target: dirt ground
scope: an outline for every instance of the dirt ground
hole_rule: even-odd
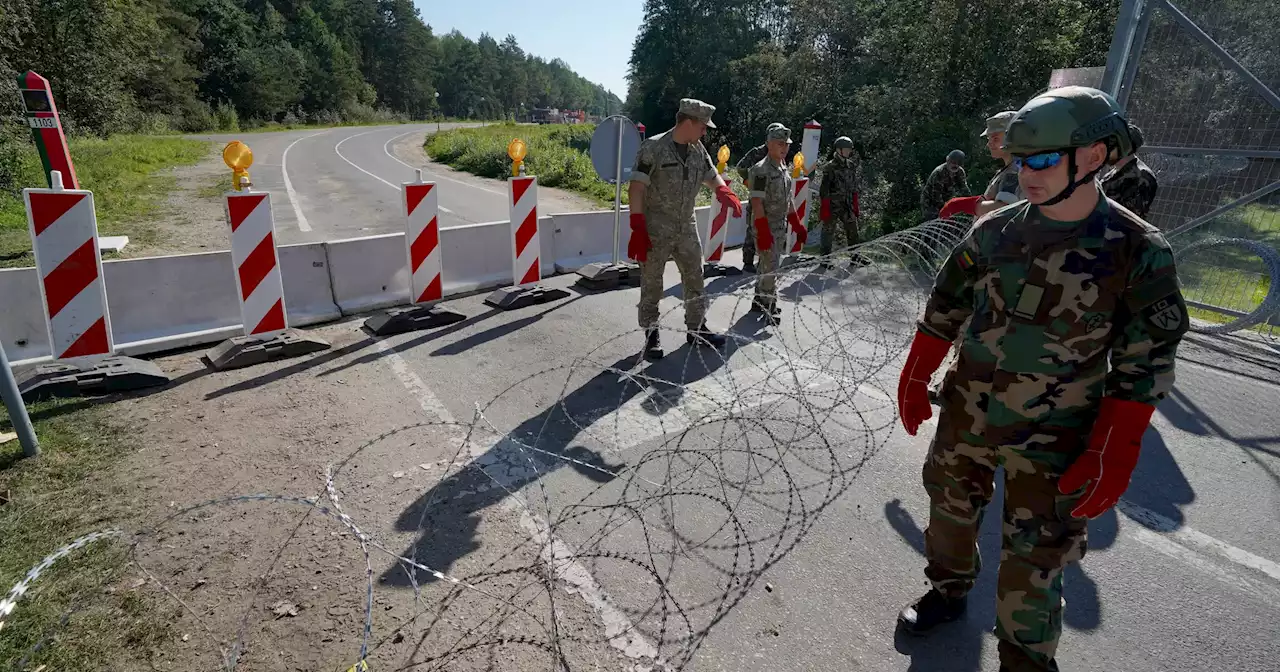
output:
[[[209,143],[208,154],[197,164],[169,169],[165,174],[175,177],[178,184],[161,205],[161,216],[153,223],[157,230],[156,243],[149,245],[139,244],[131,240],[120,256],[126,258],[204,252],[228,249],[229,243],[222,194],[226,188],[218,188],[222,182],[229,186],[230,178],[228,171],[219,154],[221,147],[218,143]]]

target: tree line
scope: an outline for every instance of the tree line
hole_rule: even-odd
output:
[[[533,107],[583,109],[596,114],[620,108],[621,100],[573,72],[564,62],[526,54],[512,35],[500,42],[485,34],[475,42],[456,32],[436,36],[410,0],[0,0],[0,118],[13,122],[21,112],[15,77],[31,69],[50,79],[68,130],[74,133],[231,130],[264,122],[313,123],[431,118],[439,115],[464,118],[509,118]]]
[[[645,17],[630,60],[627,110],[654,133],[671,127],[680,97],[694,96],[717,106],[717,130],[706,140],[710,149],[727,142],[736,158],[762,142],[766,125],[777,120],[790,126],[797,137],[805,121],[816,118],[823,126],[823,154],[841,134],[851,137],[863,163],[862,207],[882,228],[893,229],[918,223],[919,192],[925,177],[954,148],[967,152],[971,186],[978,189],[998,169],[978,136],[988,115],[1015,108],[1046,87],[1054,68],[1104,66],[1120,0],[740,0],[730,3],[707,0],[645,0]]]

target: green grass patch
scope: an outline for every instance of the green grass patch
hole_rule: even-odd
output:
[[[36,403],[29,408],[41,445],[42,455],[24,459],[17,440],[0,445],[0,557],[0,594],[4,594],[40,560],[80,536],[115,526],[126,512],[130,489],[112,478],[115,464],[131,449],[118,429],[106,424],[104,407],[81,400]],[[0,668],[70,670],[144,669],[152,653],[173,639],[177,609],[162,603],[122,579],[127,568],[127,549],[120,539],[98,541],[61,558],[34,582],[4,626],[0,642]],[[9,417],[0,407],[0,431],[11,431]],[[41,646],[23,668],[15,665],[37,645]]]
[[[160,173],[174,166],[195,164],[214,150],[211,143],[175,137],[122,135],[109,138],[72,138],[70,148],[81,187],[93,191],[98,225],[100,235],[129,235],[131,245],[151,245],[157,242],[157,231],[152,221],[163,212],[164,199],[176,186],[176,178]],[[0,142],[0,160],[10,167],[5,184],[0,184],[0,267],[30,266],[34,264],[26,215],[21,192],[22,188],[47,186],[36,149],[32,143]]]

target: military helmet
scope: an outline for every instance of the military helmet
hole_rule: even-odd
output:
[[[962,163],[966,160],[966,156],[964,152],[958,149],[954,149],[947,156],[947,161],[950,161],[958,163]]]
[[[853,148],[853,141],[847,136],[841,136],[834,141],[834,148],[837,150],[848,148]]]
[[[1135,148],[1123,112],[1115,99],[1101,90],[1079,86],[1068,86],[1048,91],[1033,98],[1024,105],[1009,124],[1001,149],[1016,156],[1067,148],[1087,147],[1097,142],[1104,142],[1119,153],[1120,159],[1131,154]]]

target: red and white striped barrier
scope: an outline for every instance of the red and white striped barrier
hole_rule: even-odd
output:
[[[402,191],[404,199],[407,227],[406,242],[411,274],[410,282],[411,302],[415,304],[425,304],[443,299],[442,284],[442,273],[438,213],[438,191],[434,182],[403,183]]]
[[[706,248],[706,264],[717,264],[721,263],[725,245],[730,217],[730,210],[720,199],[713,199],[710,214],[710,223],[708,229],[708,238]],[[726,184],[731,184],[732,179],[723,173],[722,178]]]
[[[513,286],[518,288],[539,283],[541,279],[540,270],[540,242],[538,230],[537,195],[537,176],[513,177],[509,179],[510,213],[513,247]]]
[[[99,248],[93,194],[88,190],[63,189],[60,170],[52,173],[54,189],[24,189],[24,197],[40,284],[52,354],[56,359],[111,354],[114,350]]]
[[[280,266],[274,236],[274,225],[269,194],[264,192],[236,192],[226,194],[227,214],[231,229],[232,256],[245,336],[267,337],[286,331],[287,323]]]
[[[809,200],[810,192],[808,185],[809,177],[795,177],[792,203],[802,227],[807,225]],[[798,237],[792,229],[788,226],[788,249],[790,253],[800,253],[802,248]]]

